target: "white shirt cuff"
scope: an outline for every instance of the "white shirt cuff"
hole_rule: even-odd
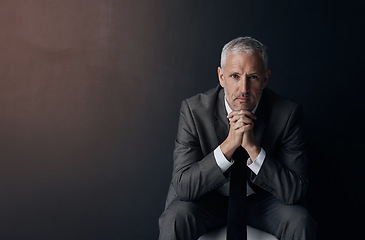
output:
[[[259,172],[264,162],[266,155],[266,153],[262,147],[261,150],[259,154],[255,160],[253,162],[249,157],[247,161],[247,166],[257,175]]]
[[[225,172],[234,162],[235,161],[230,161],[226,159],[226,158],[222,152],[220,145],[214,150],[214,156],[217,164],[222,171],[223,172]]]

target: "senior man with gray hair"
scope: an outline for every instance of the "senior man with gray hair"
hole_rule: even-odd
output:
[[[183,239],[181,240],[197,239],[210,230],[227,225],[227,239],[237,239],[241,234],[245,235],[246,224],[275,235],[279,239],[296,240],[315,239],[315,223],[301,202],[306,192],[308,184],[308,164],[307,153],[301,125],[302,109],[300,105],[283,98],[266,88],[271,73],[268,67],[268,59],[265,45],[250,37],[239,37],[226,44],[223,48],[221,56],[221,65],[218,69],[219,86],[205,93],[199,94],[183,101],[181,106],[178,130],[175,143],[172,179],[166,203],[166,208],[160,218],[160,240]],[[241,223],[240,218],[244,218]]]

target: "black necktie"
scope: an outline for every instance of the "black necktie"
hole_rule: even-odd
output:
[[[238,147],[233,155],[234,163],[231,168],[230,188],[229,203],[228,207],[227,228],[227,240],[246,240],[247,238],[246,218],[245,213],[245,203],[247,191],[246,178],[247,173],[246,171],[247,153],[242,147]]]

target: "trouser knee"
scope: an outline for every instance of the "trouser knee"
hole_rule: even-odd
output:
[[[285,209],[279,229],[280,232],[278,234],[282,240],[288,239],[293,240],[310,240],[315,239],[316,223],[305,208],[301,206],[289,206]]]
[[[159,220],[160,232],[160,240],[171,239],[193,239],[197,237],[201,231],[205,231],[199,228],[203,228],[203,224],[199,222],[199,218],[198,209],[192,203],[180,201],[177,201],[173,203],[164,211]]]

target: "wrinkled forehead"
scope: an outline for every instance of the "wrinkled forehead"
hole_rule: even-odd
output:
[[[251,50],[249,51],[241,51],[237,52],[233,51],[229,51],[227,55],[225,67],[227,70],[244,71],[257,71],[261,72],[265,69],[263,60],[261,56],[257,51]]]

